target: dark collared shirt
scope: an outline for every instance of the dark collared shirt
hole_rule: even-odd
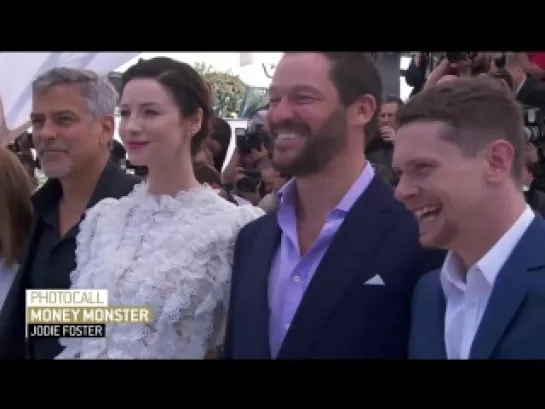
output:
[[[70,274],[76,267],[75,253],[76,247],[76,237],[79,231],[80,221],[75,225],[62,237],[59,229],[59,205],[62,195],[61,184],[57,181],[53,181],[49,184],[47,194],[41,197],[36,205],[36,231],[34,237],[35,242],[32,254],[28,255],[28,269],[27,288],[42,289],[70,289]],[[122,171],[114,164],[109,162],[98,181],[87,208],[94,206],[97,202],[106,197],[114,197],[118,198],[127,195],[139,179],[128,175],[120,175]],[[52,359],[62,351],[58,338],[33,338],[28,347],[30,358],[35,359]]]
[[[29,278],[29,287],[33,289],[65,289],[70,288],[70,274],[76,267],[75,257],[76,243],[76,237],[79,230],[79,223],[72,227],[69,232],[62,237],[59,230],[59,210],[58,203],[45,211],[37,220],[39,232],[37,238],[33,263],[31,264]],[[50,359],[60,353],[62,349],[57,338],[40,338],[32,341],[32,354],[35,359]]]

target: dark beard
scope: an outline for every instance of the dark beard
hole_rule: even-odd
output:
[[[326,167],[334,157],[338,153],[346,147],[347,132],[346,125],[346,118],[344,109],[340,108],[331,114],[320,129],[313,133],[309,132],[306,143],[299,156],[294,159],[291,163],[279,163],[273,158],[273,164],[279,173],[302,177],[314,174]],[[294,124],[275,124],[270,129],[280,128],[280,125],[285,129],[302,129],[301,125]]]

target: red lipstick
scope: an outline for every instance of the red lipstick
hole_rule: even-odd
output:
[[[131,150],[138,150],[148,145],[149,143],[150,142],[142,141],[131,141],[127,143],[128,148]]]

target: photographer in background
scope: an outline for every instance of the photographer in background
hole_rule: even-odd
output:
[[[426,81],[426,77],[427,71],[429,64],[429,52],[416,52],[413,56],[405,74],[405,80],[408,86],[413,87],[409,97],[411,97],[415,95],[422,90]]]
[[[209,98],[210,106],[214,107],[214,114],[212,121],[210,132],[210,136],[205,140],[204,144],[206,148],[206,154],[210,153],[212,156],[212,166],[221,174],[231,139],[231,127],[227,121],[218,116],[216,95],[214,91],[214,88],[210,82],[206,82],[207,90],[209,94]]]
[[[22,165],[27,173],[34,187],[38,186],[36,171],[39,167],[38,162],[35,158],[32,150],[34,147],[32,141],[32,134],[28,132],[24,132],[11,143],[7,145],[7,148],[16,155]]]
[[[216,169],[210,165],[206,163],[200,163],[196,162],[193,167],[196,179],[201,184],[207,184],[217,192],[221,197],[234,204],[238,205],[237,201],[233,198],[231,194],[222,186],[220,173]]]
[[[231,138],[231,127],[227,121],[219,117],[214,117],[212,124],[212,129],[210,137],[205,140],[205,147],[209,150],[212,157],[213,166],[218,172],[222,171]]]
[[[232,191],[234,198],[239,197],[254,205],[258,205],[265,193],[265,186],[262,182],[261,174],[261,170],[270,166],[270,149],[271,139],[264,125],[264,119],[268,106],[259,109],[249,118],[247,129],[238,131],[236,135],[236,146],[230,161],[223,174],[223,178],[224,186]]]
[[[262,182],[265,187],[266,194],[257,205],[266,212],[271,212],[277,210],[279,204],[278,201],[277,195],[280,189],[291,179],[291,175],[279,173],[271,164],[269,167],[262,169],[261,173],[262,177]]]
[[[523,116],[526,136],[528,144],[528,151],[526,163],[527,169],[527,177],[532,181],[527,183],[525,193],[528,203],[537,211],[543,214],[541,193],[545,192],[545,157],[544,153],[545,147],[545,84],[528,75],[524,67],[525,53],[504,52],[502,58],[495,58],[495,64],[496,68],[491,75],[497,78],[503,78],[505,83],[509,84],[511,91],[515,94],[517,101],[523,105]]]
[[[237,174],[234,184],[223,184],[231,193],[239,205],[250,204],[257,206],[261,200],[266,194],[265,185],[262,179],[261,172],[261,168],[242,168],[241,167],[237,168]]]
[[[111,161],[120,167],[124,170],[126,169],[127,156],[126,151],[123,145],[117,140],[113,139],[111,143],[110,150],[110,157]]]
[[[270,138],[264,128],[264,117],[269,106],[266,106],[257,110],[254,114],[250,116],[246,130],[237,131],[236,140],[236,146],[228,164],[223,172],[222,177],[224,183],[234,183],[240,173],[240,169],[247,169],[260,168],[269,163],[269,152]]]
[[[540,158],[540,152],[533,143],[528,143],[525,159],[525,170],[523,176],[524,190],[524,194],[527,202],[533,210],[540,214],[543,217],[545,217],[545,192],[542,190],[543,186],[539,186],[540,181],[542,181],[545,174],[543,164],[543,154]]]
[[[521,62],[523,66],[525,72],[532,77],[536,79],[541,81],[545,81],[545,52],[526,52],[521,54]]]
[[[461,77],[465,77],[476,76],[480,74],[487,73],[492,69],[492,54],[488,52],[479,52],[459,51],[457,52],[446,52],[444,57],[433,71],[428,75],[424,89],[428,88],[434,85],[454,80]]]
[[[512,89],[515,93],[517,100],[523,104],[532,107],[537,107],[544,111],[545,111],[545,84],[532,76],[528,76],[525,67],[525,59],[528,57],[523,53],[507,52],[505,55],[505,69],[511,77],[512,85]]]
[[[368,160],[374,165],[387,167],[391,167],[394,146],[393,141],[397,129],[396,116],[398,109],[404,105],[403,101],[395,95],[389,94],[384,98],[384,102],[381,104],[380,111],[378,118],[378,132],[376,132],[376,137],[371,140],[366,148],[365,154]]]
[[[531,188],[545,193],[545,115],[543,109],[532,107],[524,107],[523,115],[526,137],[530,147],[527,160],[528,170],[532,176],[532,181]]]

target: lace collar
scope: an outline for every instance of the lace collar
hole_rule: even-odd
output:
[[[212,196],[217,196],[217,194],[209,185],[200,185],[187,190],[180,191],[174,196],[166,194],[157,195],[149,193],[149,186],[148,182],[143,182],[136,186],[131,196],[137,206],[142,206],[154,211],[165,211],[174,212],[178,210],[182,207],[192,207],[203,204],[203,200]]]

